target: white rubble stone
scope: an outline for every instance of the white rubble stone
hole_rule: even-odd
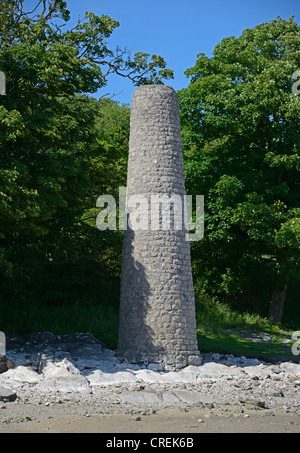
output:
[[[137,381],[140,381],[148,383],[162,383],[166,382],[165,379],[166,374],[161,374],[149,369],[143,369],[136,371],[135,374]]]
[[[1,379],[18,383],[36,384],[40,382],[41,381],[41,377],[37,372],[33,370],[29,367],[22,366],[18,366],[18,367],[10,369],[6,372],[1,375]]]
[[[300,364],[288,362],[272,364],[249,358],[222,354],[205,354],[203,364],[187,366],[178,371],[161,371],[158,367],[120,362],[113,351],[93,343],[84,345],[75,343],[73,347],[64,352],[65,344],[53,345],[37,349],[32,348],[28,354],[18,348],[8,353],[16,367],[0,374],[0,386],[8,388],[17,395],[30,395],[27,400],[58,394],[80,394],[84,399],[88,393],[106,392],[107,386],[117,387],[120,401],[131,401],[140,405],[156,404],[160,407],[182,404],[207,404],[219,397],[226,401],[238,403],[239,399],[233,392],[246,392],[260,399],[262,390],[269,397],[267,404],[274,408],[278,404],[289,406],[285,400],[288,390],[283,386],[289,386],[293,391],[289,404],[293,407],[299,407],[298,389],[300,372]],[[252,388],[252,378],[258,379],[256,385]],[[275,395],[281,395],[280,389],[285,396],[279,399]],[[214,387],[213,392],[207,390]],[[27,349],[31,348],[30,343]]]
[[[62,361],[54,364],[50,362],[43,368],[42,372],[45,378],[57,378],[64,377],[62,378],[69,377],[71,373],[71,375],[80,375],[80,371],[67,359],[66,358]]]
[[[280,369],[285,372],[291,374],[293,374],[297,376],[300,376],[300,364],[293,363],[289,362],[284,362],[280,364]]]
[[[89,391],[89,384],[86,378],[66,359],[58,364],[48,363],[47,365],[43,370],[43,380],[40,384],[39,388],[43,391],[49,391],[58,390],[69,393],[72,392],[76,392]]]
[[[270,376],[272,376],[274,373],[272,368],[263,364],[258,364],[260,365],[247,366],[243,368],[243,371],[248,375],[253,378],[256,377],[256,378],[260,378]]]
[[[239,368],[235,366],[227,366],[220,363],[208,362],[198,368],[197,380],[201,380],[203,378],[222,378],[220,377],[230,378],[242,376],[244,373],[243,369]]]
[[[175,371],[170,372],[165,374],[164,377],[164,382],[167,383],[174,383],[178,382],[185,383],[189,383],[196,382],[197,380],[197,374],[194,372],[184,371],[182,370],[177,372]]]
[[[87,380],[84,376],[80,375],[74,375],[70,373],[68,375],[62,376],[49,378],[42,381],[37,387],[37,391],[44,393],[51,393],[54,391],[59,391],[64,393],[68,393],[83,392],[90,393],[90,389],[89,384]]]
[[[101,386],[105,386],[113,384],[132,383],[136,382],[136,377],[133,372],[127,371],[128,372],[122,371],[118,371],[114,373],[108,373],[97,369],[98,370],[92,370],[91,374],[85,375],[88,381],[91,386],[95,386],[99,385]]]
[[[16,397],[17,399],[17,394],[11,389],[0,385],[0,402],[8,402],[15,401]]]

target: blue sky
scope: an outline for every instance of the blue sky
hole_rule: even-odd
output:
[[[189,82],[184,73],[186,69],[194,66],[198,53],[204,52],[207,56],[211,55],[216,44],[222,39],[229,36],[240,36],[245,28],[251,28],[263,22],[267,22],[279,16],[285,20],[294,15],[296,22],[300,24],[300,0],[190,0],[83,0],[67,0],[68,8],[71,12],[71,22],[76,22],[79,14],[83,16],[86,11],[91,11],[98,15],[105,14],[120,22],[120,27],[115,30],[108,43],[113,49],[117,46],[129,48],[133,53],[141,51],[151,54],[158,54],[165,58],[168,67],[175,71],[175,79],[165,82],[177,90],[187,86]],[[116,94],[114,99],[120,102],[130,103],[133,92],[135,88],[129,80],[116,76],[112,76],[107,86],[98,93],[99,97],[104,93]],[[36,4],[36,0],[25,0],[25,4],[29,5]]]

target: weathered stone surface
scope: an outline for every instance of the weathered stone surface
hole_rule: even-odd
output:
[[[42,372],[45,378],[57,378],[64,377],[72,375],[80,375],[80,371],[66,358],[60,362],[56,363],[48,362],[47,365],[43,368]]]
[[[82,371],[88,369],[98,368],[104,371],[114,371],[119,364],[118,358],[114,357],[114,352],[108,349],[99,349],[98,345],[94,345],[89,348],[80,348],[77,352],[72,358],[73,362],[78,369]]]
[[[55,390],[68,393],[83,392],[89,393],[90,391],[89,383],[86,378],[86,377],[81,374],[74,374],[70,372],[66,369],[59,367],[54,367],[57,369],[52,369],[46,378],[40,383],[39,387],[42,392],[51,392]]]
[[[12,383],[13,384],[17,384],[17,386],[19,386],[25,383],[28,384],[36,384],[40,382],[41,378],[39,374],[29,367],[23,366],[19,366],[17,367],[9,370],[1,376],[1,380],[5,380]]]
[[[4,355],[0,355],[0,374],[5,372],[9,369],[11,369],[15,367],[14,363],[10,360]]]
[[[243,370],[246,373],[253,378],[259,378],[263,376],[266,377],[270,376],[274,374],[271,367],[269,367],[263,364],[258,364],[260,365],[248,366],[244,367]]]
[[[6,387],[0,386],[0,401],[4,402],[8,402],[15,401],[17,397],[17,394],[12,390]]]
[[[144,405],[145,407],[148,405],[158,404],[162,401],[161,395],[160,395],[156,392],[150,391],[134,392],[126,390],[120,394],[120,396],[121,400],[127,404],[134,405]]]
[[[192,405],[201,403],[204,405],[213,404],[214,400],[213,397],[207,395],[203,395],[200,393],[196,393],[194,392],[192,393],[186,390],[181,390],[175,389],[173,392],[181,402],[187,403]]]
[[[0,358],[0,374],[7,371],[8,370],[6,362],[6,357],[3,355],[1,355]]]
[[[131,111],[131,124],[127,187],[127,201],[134,195],[142,195],[147,201],[152,223],[157,222],[157,230],[147,221],[147,230],[133,225],[124,232],[120,313],[118,353],[120,357],[134,363],[150,363],[161,364],[165,370],[181,369],[190,364],[200,364],[200,356],[197,344],[194,294],[191,267],[189,243],[186,239],[186,232],[182,210],[180,219],[174,207],[172,220],[169,226],[164,229],[162,216],[157,212],[154,216],[152,210],[153,195],[180,198],[183,204],[185,192],[178,101],[176,92],[170,87],[159,85],[149,85],[138,88],[133,95]],[[129,223],[134,213],[128,205],[128,215]],[[175,221],[181,220],[182,229],[175,228]]]
[[[296,376],[300,376],[300,362],[299,364],[288,362],[284,362],[282,363],[281,363],[280,367],[282,370],[291,374],[293,374]]]
[[[162,374],[160,374],[152,370],[146,369],[142,369],[135,372],[135,374],[138,382],[139,381],[149,383],[163,383],[164,381],[164,375]]]
[[[87,380],[91,386],[105,386],[113,384],[113,385],[127,383],[136,383],[136,378],[134,373],[130,371],[117,371],[114,373],[107,373],[100,370],[94,370],[89,374],[87,376]]]

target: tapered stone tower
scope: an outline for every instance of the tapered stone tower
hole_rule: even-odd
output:
[[[146,211],[147,229],[145,225],[145,210],[141,211],[142,220],[139,228],[137,221],[131,223],[131,227],[124,231],[120,309],[118,352],[119,357],[132,362],[155,363],[163,369],[168,370],[180,369],[190,364],[200,365],[201,359],[197,344],[194,295],[190,257],[190,248],[184,224],[183,209],[180,215],[180,203],[174,204],[170,203],[170,225],[166,227],[163,218],[164,203],[153,206],[153,200],[164,197],[170,199],[182,200],[182,209],[185,191],[178,101],[176,92],[170,86],[158,85],[147,85],[136,89],[132,98],[127,188],[128,213],[129,225],[132,215],[137,219],[136,213],[132,209],[140,209],[146,205],[140,201],[147,200],[148,211]]]

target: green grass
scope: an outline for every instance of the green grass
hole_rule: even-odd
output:
[[[198,333],[198,341],[200,352],[217,352],[225,354],[231,354],[237,356],[243,356],[265,360],[270,360],[284,358],[285,361],[293,358],[290,345],[282,344],[273,341],[272,343],[256,343],[239,338],[238,336],[222,334],[217,335],[215,334],[204,334]]]
[[[291,351],[291,344],[282,344],[280,341],[282,338],[280,326],[271,322],[269,319],[262,317],[257,314],[241,313],[216,299],[209,298],[208,296],[199,294],[196,299],[197,315],[197,329],[199,349],[203,352],[216,352],[237,355],[243,355],[247,357],[254,357],[267,360],[282,357],[293,359]],[[227,330],[237,329],[243,331],[248,331],[263,332],[269,334],[271,338],[271,342],[255,342],[247,340],[236,334]]]

